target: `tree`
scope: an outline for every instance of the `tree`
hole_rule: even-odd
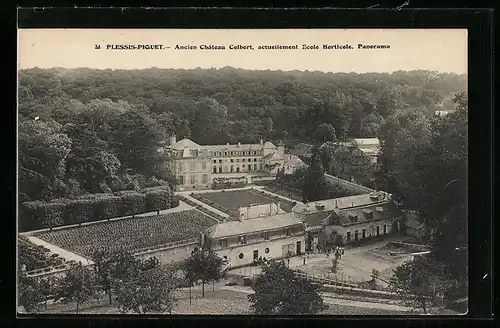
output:
[[[307,174],[304,179],[303,192],[303,197],[304,201],[309,202],[328,198],[328,186],[325,179],[324,174],[324,169],[321,162],[319,149],[315,148],[313,151],[313,155],[311,160],[311,164],[307,170]]]
[[[132,311],[139,314],[154,313],[160,313],[171,312],[176,300],[174,295],[175,285],[175,278],[172,270],[166,270],[152,269],[141,273],[137,276],[121,282],[116,292],[116,298],[120,312],[125,313]]]
[[[167,190],[159,190],[153,191],[146,193],[145,198],[145,207],[147,212],[157,211],[158,216],[160,211],[171,207],[170,201],[171,193],[169,189]]]
[[[184,265],[184,270],[187,278],[191,281],[202,280],[202,297],[204,297],[204,286],[207,281],[215,281],[220,279],[222,274],[221,272],[222,260],[214,251],[208,248],[205,249],[201,248],[196,248],[192,252],[190,257],[185,260]]]
[[[403,304],[416,308],[420,308],[426,315],[431,306],[435,306],[440,304],[440,300],[444,294],[449,284],[443,279],[442,266],[430,258],[422,257],[418,257],[397,267],[394,271],[393,277],[390,280],[390,288],[399,295]]]
[[[61,280],[60,285],[60,289],[56,299],[62,299],[63,303],[75,302],[76,308],[76,312],[78,315],[79,306],[89,301],[91,298],[96,296],[96,292],[95,277],[92,271],[85,267],[80,262],[80,264],[72,266]]]
[[[331,124],[323,123],[319,125],[318,126],[315,132],[315,138],[317,142],[323,143],[327,141],[332,141],[336,139],[335,133],[335,129]]]
[[[110,253],[107,249],[97,249],[93,254],[92,258],[94,262],[94,270],[96,278],[96,284],[97,288],[103,291],[108,295],[109,299],[109,304],[112,305],[112,293],[113,283],[112,270],[113,266],[112,257]]]
[[[306,315],[312,315],[323,311],[326,307],[320,294],[320,286],[309,281],[301,277],[296,276],[294,272],[287,268],[286,264],[282,261],[278,262],[273,261],[268,265],[263,266],[262,273],[258,275],[253,286],[255,293],[248,296],[252,308],[255,314],[260,315],[295,315],[299,314]]]
[[[49,296],[54,295],[56,292],[58,287],[58,283],[59,283],[57,278],[53,276],[48,276],[48,277],[40,279],[39,282],[39,291],[42,295],[44,299],[44,302],[45,310],[47,310],[48,300]]]
[[[45,299],[44,295],[39,287],[40,285],[36,278],[29,277],[24,274],[20,274],[18,282],[18,304],[23,307],[26,312],[38,312],[43,309],[42,304]]]

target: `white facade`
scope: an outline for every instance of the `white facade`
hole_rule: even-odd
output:
[[[253,263],[254,259],[258,259],[260,257],[268,259],[279,259],[285,257],[289,251],[293,257],[297,254],[298,247],[300,247],[300,254],[305,253],[305,238],[303,234],[301,235],[293,236],[272,240],[263,240],[256,243],[244,245],[235,245],[231,247],[216,249],[217,254],[221,257],[228,260],[231,264],[231,267],[247,266]]]
[[[360,241],[368,238],[379,237],[388,235],[392,233],[392,226],[393,220],[387,219],[374,222],[365,222],[353,225],[346,226],[330,225],[324,227],[324,232],[326,236],[333,235],[341,236],[341,240],[337,240],[343,244],[347,244],[351,242]]]

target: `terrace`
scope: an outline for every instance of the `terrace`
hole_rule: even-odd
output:
[[[239,217],[238,211],[240,207],[247,207],[251,205],[260,205],[279,202],[282,210],[286,212],[291,212],[294,204],[291,202],[279,197],[274,197],[264,192],[253,189],[247,189],[243,190],[237,190],[203,193],[194,193],[190,195],[192,197],[224,213],[229,214],[230,218],[235,219]]]

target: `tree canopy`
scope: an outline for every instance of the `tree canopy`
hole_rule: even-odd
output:
[[[188,137],[201,144],[216,144],[257,142],[261,138],[292,143],[297,140],[308,142],[338,138],[375,136],[388,117],[403,108],[419,108],[420,112],[429,113],[436,109],[453,108],[453,94],[466,91],[466,76],[423,71],[359,74],[307,72],[249,71],[227,67],[219,70],[211,69],[180,70],[162,69],[127,70],[66,69],[60,68],[19,70],[19,133],[20,191],[27,200],[69,198],[82,193],[95,193],[147,187],[145,181],[155,178],[173,183],[167,168],[163,164],[166,154],[157,151],[162,143],[174,132],[178,139]]]
[[[303,278],[296,276],[294,272],[287,267],[283,261],[277,262],[273,261],[268,265],[264,265],[261,274],[257,276],[252,287],[255,293],[248,296],[252,308],[255,314],[260,315],[312,315],[323,311],[326,307],[320,294],[320,285],[314,284]]]

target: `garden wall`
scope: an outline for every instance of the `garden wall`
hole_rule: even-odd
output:
[[[338,185],[351,192],[359,194],[365,194],[374,192],[375,190],[372,189],[349,181],[338,178],[328,174],[324,174],[326,180],[330,183],[334,185]]]

